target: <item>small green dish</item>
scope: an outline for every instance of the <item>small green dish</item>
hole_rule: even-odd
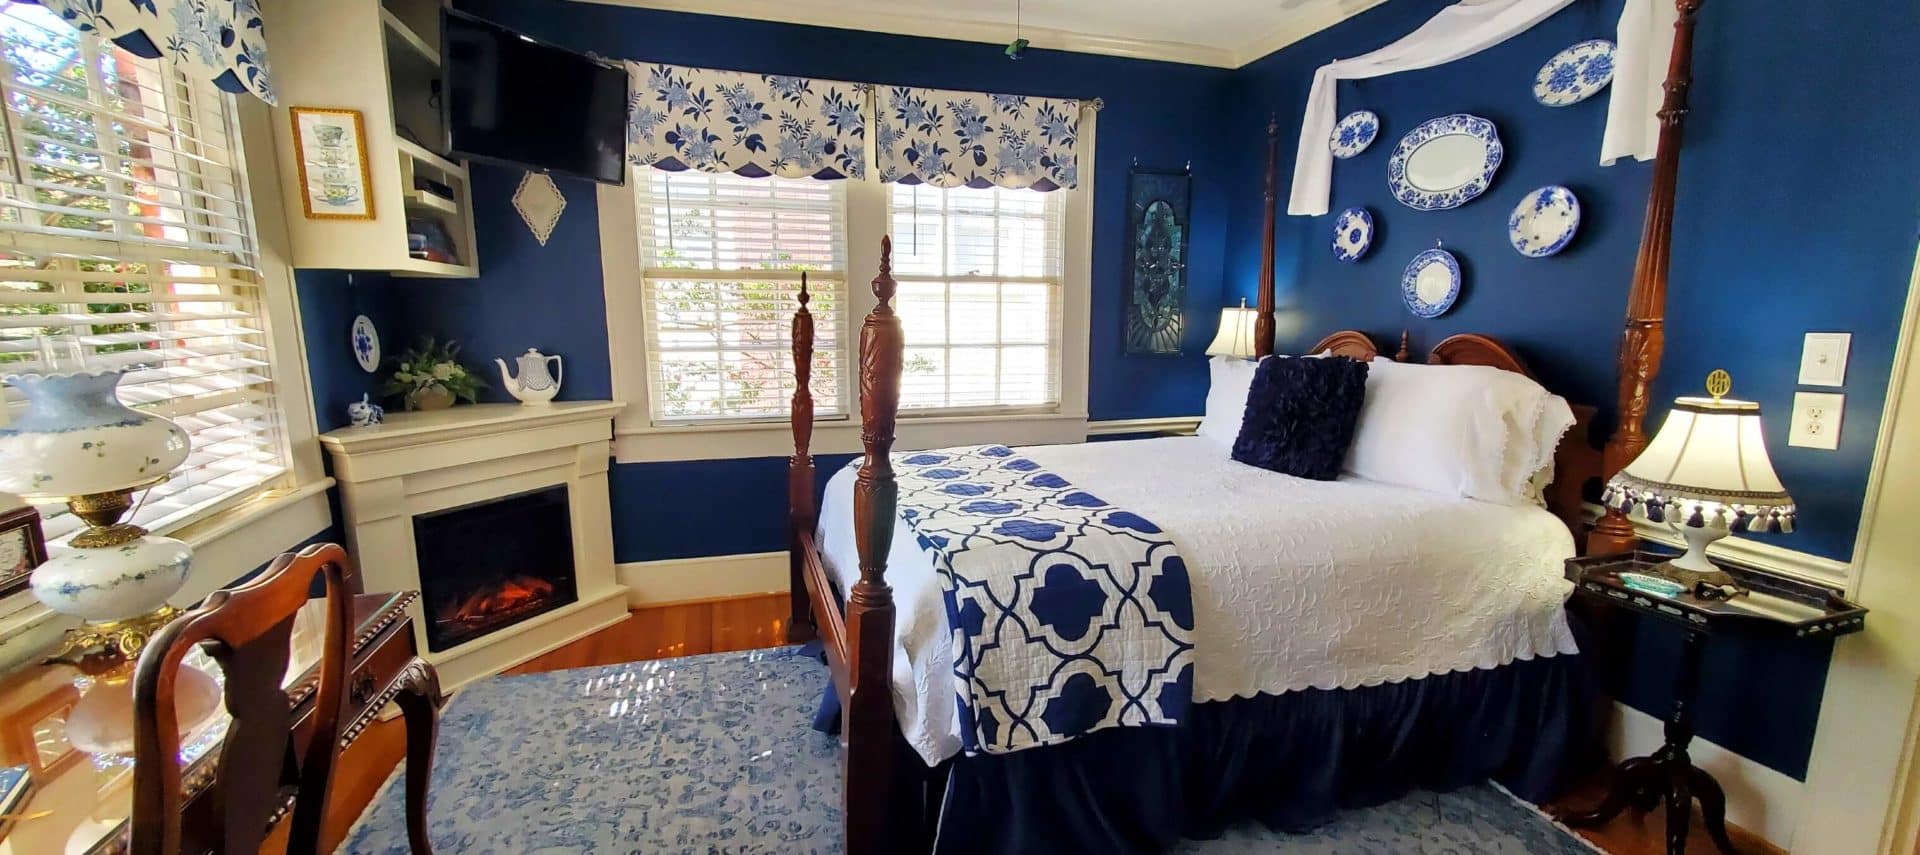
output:
[[[1674,598],[1686,590],[1682,584],[1665,578],[1636,572],[1625,572],[1617,574],[1620,581],[1630,589],[1662,598]]]

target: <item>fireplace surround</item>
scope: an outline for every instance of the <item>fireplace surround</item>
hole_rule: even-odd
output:
[[[617,402],[559,402],[548,407],[484,404],[389,416],[385,424],[336,430],[322,436],[339,486],[343,528],[369,590],[420,590],[424,596],[413,606],[418,643],[448,689],[506,669],[627,618],[626,589],[615,579],[607,482],[613,415],[623,407]]]

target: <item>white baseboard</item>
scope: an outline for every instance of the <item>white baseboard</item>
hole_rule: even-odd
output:
[[[627,588],[629,607],[634,607],[788,591],[790,575],[788,553],[781,551],[616,564],[616,579]]]
[[[1689,753],[1694,764],[1710,773],[1727,792],[1727,821],[1760,836],[1784,851],[1789,848],[1794,833],[1804,783],[1696,736],[1689,746]],[[1651,754],[1664,742],[1662,720],[1628,706],[1615,702],[1615,715],[1607,730],[1608,748],[1614,760]]]
[[[1187,435],[1195,432],[1201,420],[1198,416],[1175,417],[1090,421],[1087,426],[1087,436],[1122,435],[1140,433],[1161,433]]]

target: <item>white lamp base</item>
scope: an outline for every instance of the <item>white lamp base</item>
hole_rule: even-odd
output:
[[[1684,538],[1688,546],[1687,552],[1667,562],[1677,579],[1690,587],[1697,581],[1706,581],[1718,585],[1738,585],[1730,575],[1710,562],[1706,553],[1707,548],[1716,541],[1729,535],[1729,529],[1720,526],[1692,527],[1673,524],[1673,529]]]

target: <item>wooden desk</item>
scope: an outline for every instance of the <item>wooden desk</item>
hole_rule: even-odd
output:
[[[132,710],[129,692],[131,665],[113,674],[91,679],[70,666],[33,664],[0,677],[0,765],[28,764],[35,784],[27,801],[14,810],[19,817],[0,841],[0,855],[69,853],[109,855],[127,851],[133,763],[131,753]],[[410,788],[417,757],[422,781],[430,763],[438,689],[430,666],[418,658],[408,608],[418,593],[362,594],[355,597],[356,628],[341,747],[359,735],[397,694],[408,693],[431,698],[432,704],[401,704],[409,716]],[[211,805],[199,797],[214,779],[218,747],[229,720],[223,707],[216,707],[210,716],[191,726],[182,744],[183,784],[187,792],[184,847],[191,852],[205,849],[203,834],[211,822]],[[323,602],[315,600],[296,617],[286,687],[294,712],[295,745],[303,751],[309,738],[323,623]],[[82,699],[95,693],[117,701],[106,705],[129,736],[127,753],[108,751],[88,755],[68,741],[67,719]],[[220,669],[200,650],[184,662],[221,681]]]

